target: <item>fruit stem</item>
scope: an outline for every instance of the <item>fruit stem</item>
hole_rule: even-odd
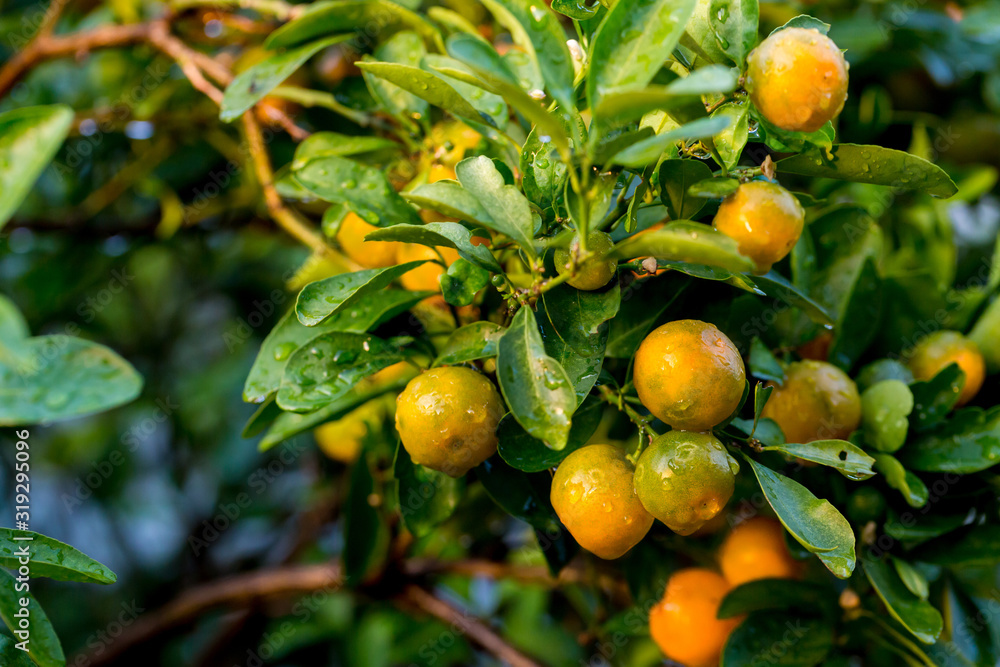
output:
[[[603,384],[599,389],[602,399],[624,413],[638,428],[640,437],[639,442],[634,452],[628,457],[634,464],[644,449],[646,445],[659,435],[650,425],[653,420],[653,416],[642,415],[629,405],[630,397],[627,397],[622,393]]]

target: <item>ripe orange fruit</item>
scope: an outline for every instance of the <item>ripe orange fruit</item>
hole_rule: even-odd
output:
[[[552,504],[561,521],[582,547],[600,557],[609,560],[621,557],[644,537],[653,523],[653,518],[640,503],[633,486],[634,468],[621,449],[610,444],[595,444],[586,446],[571,453],[559,466],[553,478],[550,494]]]
[[[784,130],[810,132],[816,131],[840,113],[847,97],[848,65],[842,53],[832,40],[815,29],[787,28],[770,35],[747,57],[746,87],[755,106],[770,123]]]
[[[738,407],[745,388],[745,368],[738,350],[729,338],[713,325],[696,320],[680,320],[665,324],[649,334],[640,346],[635,356],[633,380],[640,400],[654,415],[675,429],[698,431],[709,430],[729,417]]]
[[[396,242],[365,241],[365,236],[379,228],[370,224],[353,212],[349,212],[344,218],[339,228],[336,238],[341,248],[348,257],[362,266],[369,268],[381,268],[395,265],[397,261],[397,254],[404,244]]]
[[[784,529],[777,520],[766,517],[756,517],[739,524],[725,539],[719,551],[719,561],[724,576],[730,585],[735,586],[758,579],[773,578],[796,578],[801,572],[800,563],[791,556],[784,539]]]
[[[781,428],[788,443],[806,443],[818,440],[845,439],[859,426],[861,414],[861,402],[855,383],[839,368],[826,362],[807,360],[788,364],[785,381],[781,386],[773,382],[767,384],[774,389],[761,415],[774,420]]]
[[[617,262],[613,260],[600,260],[593,256],[578,267],[575,276],[565,281],[570,285],[580,290],[590,291],[599,289],[607,284],[615,274],[617,269]],[[569,271],[572,259],[579,252],[580,244],[580,239],[578,234],[573,237],[568,248],[559,248],[555,250],[553,260],[558,274],[563,275]],[[599,231],[594,231],[587,236],[587,250],[599,256],[611,250],[615,245],[609,234]]]
[[[498,391],[487,378],[475,371],[462,367],[443,367],[429,370],[414,378],[398,396],[395,422],[402,443],[414,462],[455,477],[460,477],[496,452],[497,446],[496,426],[506,410]]]
[[[637,496],[648,512],[678,534],[691,535],[721,512],[732,495],[739,466],[737,462],[726,450],[723,444],[711,434],[681,431],[670,431],[654,440],[641,455],[636,465],[634,486]]]
[[[443,180],[457,180],[456,172],[449,166],[441,164],[435,164],[430,167],[428,174],[428,183],[434,183]]]
[[[927,336],[909,352],[907,363],[916,380],[929,380],[950,364],[956,363],[965,374],[965,381],[955,407],[961,407],[973,399],[982,387],[985,377],[986,370],[984,358],[977,345],[956,331],[937,331]]]
[[[713,221],[713,226],[721,232],[737,241],[740,253],[752,259],[756,266],[755,272],[760,274],[767,273],[773,264],[785,257],[795,245],[803,230],[805,211],[797,199],[780,185],[766,181],[753,181],[743,184],[723,201]]]
[[[740,622],[739,618],[721,620],[715,618],[721,601],[730,590],[730,586],[722,576],[710,570],[701,568],[690,568],[677,571],[669,579],[663,599],[650,611],[649,624],[651,637],[667,657],[689,667],[717,667],[722,650],[729,635]]]
[[[399,280],[405,289],[412,291],[440,291],[439,277],[447,271],[440,264],[440,259],[437,252],[431,247],[418,244],[407,243],[401,245],[398,251],[397,260],[399,264],[420,260],[432,260],[402,275]],[[458,250],[448,247],[438,247],[437,249],[445,261],[449,265],[459,258]]]

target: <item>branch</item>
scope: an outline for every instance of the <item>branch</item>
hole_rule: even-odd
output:
[[[437,618],[457,632],[464,635],[487,650],[503,662],[514,667],[541,667],[541,665],[520,652],[478,619],[465,613],[416,585],[408,585],[396,600],[404,606],[412,606]]]

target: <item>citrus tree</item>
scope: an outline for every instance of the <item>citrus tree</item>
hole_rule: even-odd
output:
[[[513,563],[489,539],[461,541],[462,527],[498,511],[531,527],[521,565],[545,565],[539,581],[575,587],[561,616],[596,660],[639,665],[665,657],[685,665],[848,664],[851,656],[916,665],[994,665],[998,658],[993,579],[1000,539],[993,468],[1000,456],[1000,419],[995,382],[1000,365],[1000,274],[991,255],[975,279],[956,286],[957,258],[941,199],[976,200],[983,182],[936,166],[925,127],[915,128],[910,151],[839,141],[837,123],[849,90],[849,67],[826,22],[797,14],[763,35],[755,0],[622,0],[594,3],[485,0],[480,4],[336,0],[293,6],[259,0],[238,4],[279,24],[228,69],[174,37],[161,18],[87,47],[145,42],[176,60],[193,86],[213,100],[223,123],[238,123],[267,214],[310,250],[246,377],[242,398],[257,407],[243,431],[265,452],[309,431],[328,457],[349,465],[340,547],[329,575],[362,597],[401,600],[448,623],[456,611],[427,592],[426,581],[474,558],[473,574]],[[22,426],[89,414],[133,400],[143,385],[133,367],[109,349],[71,336],[31,336],[12,302],[0,309],[0,425]],[[60,105],[9,110],[0,116],[1,220],[8,219],[69,132],[74,114]],[[66,545],[22,529],[0,534],[3,565],[15,568],[18,539],[34,537],[34,575],[113,584],[111,571]],[[505,640],[478,621],[458,628],[474,644],[509,664],[576,664],[581,650],[533,644],[509,629]],[[297,111],[315,106],[335,112],[338,122],[308,132],[294,123]],[[65,664],[57,638],[49,636],[29,654],[38,666]],[[316,57],[339,95],[295,77]],[[0,596],[0,615],[17,636],[14,594]],[[464,659],[437,645],[413,664]],[[293,153],[270,146],[279,131],[295,140]],[[28,664],[0,637],[9,664]]]

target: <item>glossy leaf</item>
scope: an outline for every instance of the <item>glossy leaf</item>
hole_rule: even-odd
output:
[[[662,191],[661,198],[673,220],[684,220],[694,218],[705,205],[705,200],[690,195],[688,191],[690,186],[711,177],[711,172],[705,164],[699,161],[690,159],[665,160],[660,166],[659,174]]]
[[[736,241],[707,225],[685,221],[677,221],[669,224],[657,231],[631,237],[616,245],[609,257],[617,259],[629,259],[637,257],[653,257],[660,259],[714,266],[733,271],[751,270],[751,260],[738,252]]]
[[[543,294],[540,300],[538,317],[546,352],[562,366],[573,384],[578,402],[582,402],[596,382],[602,368],[609,328],[608,321],[616,315],[620,306],[620,287],[614,279],[610,285],[601,290],[582,291],[563,284]]]
[[[431,247],[448,247],[456,249],[463,258],[488,271],[500,273],[502,269],[490,250],[484,245],[477,245],[472,242],[473,232],[461,224],[452,222],[432,222],[421,225],[399,224],[373,231],[364,238],[369,241],[396,241],[419,244]]]
[[[362,74],[372,95],[382,108],[398,119],[405,126],[410,127],[429,116],[429,101],[423,96],[415,94],[410,89],[396,85],[391,79],[382,77],[363,69]],[[412,31],[400,31],[376,47],[373,56],[363,56],[362,63],[380,62],[418,68],[427,52],[419,35]]]
[[[446,302],[455,306],[467,306],[471,304],[479,291],[486,287],[489,282],[490,275],[488,271],[463,259],[459,258],[449,265],[445,273],[438,277],[442,295]]]
[[[908,417],[914,406],[914,397],[908,386],[900,380],[890,379],[877,382],[866,389],[861,395],[862,415],[862,429],[866,443],[880,451],[890,453],[897,451],[905,443],[909,425]]]
[[[591,394],[583,402],[574,414],[566,447],[561,450],[550,449],[541,441],[528,434],[511,414],[506,415],[500,422],[497,428],[499,443],[498,450],[500,455],[510,466],[526,472],[539,472],[555,467],[570,454],[587,443],[596,430],[604,413],[605,404],[601,398]]]
[[[392,150],[399,150],[400,146],[397,142],[385,138],[370,136],[351,136],[329,131],[315,132],[301,142],[296,149],[292,168],[296,170],[302,168],[311,160],[326,157],[343,157]]]
[[[437,211],[447,216],[457,218],[489,228],[494,228],[496,224],[490,214],[473,194],[454,181],[445,180],[419,186],[412,191],[402,195],[409,201],[423,208]]]
[[[700,103],[700,97],[704,95],[714,95],[730,93],[738,86],[738,72],[732,68],[716,65],[710,65],[693,70],[688,76],[676,80],[665,86],[649,86],[640,90],[609,94],[603,97],[596,111],[599,116],[618,123],[624,123],[636,120],[653,111],[667,111],[688,105],[694,102]]]
[[[694,9],[695,0],[618,0],[610,10],[593,37],[590,56],[591,70],[587,80],[587,96],[591,109],[598,109],[602,98],[612,93],[641,89],[650,82],[676,46]]]
[[[516,420],[527,432],[553,449],[560,450],[567,445],[572,415],[578,404],[572,381],[557,360],[547,355],[534,313],[527,307],[521,307],[498,344],[497,377],[504,397]]]
[[[404,360],[405,356],[399,348],[371,335],[354,333],[330,332],[315,337],[292,355],[285,367],[277,397],[278,405],[286,410],[304,412],[318,409],[346,395],[359,381],[382,369]]]
[[[818,148],[805,153],[780,160],[776,163],[777,172],[820,178],[827,178],[889,186],[903,190],[920,190],[938,197],[949,197],[957,192],[957,187],[948,175],[939,167],[923,159],[902,151],[875,146],[866,146],[850,144],[836,144],[831,148],[832,158],[826,158]]]
[[[428,534],[438,525],[450,517],[460,502],[465,489],[465,477],[453,478],[444,473],[414,463],[405,448],[400,443],[397,447],[393,469],[393,473],[398,485],[398,497],[401,517],[408,530],[416,537],[422,537]]]
[[[11,638],[5,635],[0,635],[0,663],[6,667],[35,667],[35,663],[32,662],[27,653],[15,647],[17,640]]]
[[[717,132],[714,140],[715,146],[723,160],[723,165],[730,170],[738,164],[748,139],[749,115],[747,106],[733,103],[726,103],[714,110],[710,117],[714,119],[725,119],[726,123],[721,131]],[[756,6],[756,2],[752,3]]]
[[[15,615],[25,608],[21,606],[20,600],[25,599],[29,602],[26,607],[30,620],[30,628],[27,636],[15,636],[19,642],[27,640],[28,654],[37,667],[64,667],[67,662],[59,640],[44,610],[29,591],[16,591],[17,580],[5,570],[0,569],[0,617],[12,633],[19,629],[18,619]]]
[[[940,634],[943,627],[943,621],[939,612],[926,601],[921,599],[908,590],[899,576],[887,559],[878,560],[870,557],[863,557],[862,562],[866,576],[888,609],[890,614],[922,642],[928,644],[934,643]]]
[[[435,74],[413,66],[394,63],[367,61],[356,64],[363,71],[381,78],[436,106],[441,108],[458,117],[476,123],[481,123],[488,120],[451,86],[440,77]]]
[[[226,122],[230,122],[238,118],[294,73],[313,56],[324,49],[348,39],[353,35],[338,35],[267,57],[249,68],[238,74],[226,88],[220,107],[220,119]]]
[[[698,119],[671,130],[638,141],[618,152],[607,161],[611,164],[617,164],[633,168],[641,168],[656,162],[670,146],[678,142],[712,137],[726,129],[732,120],[728,117],[719,116]],[[710,170],[702,163],[692,160],[667,160],[664,165],[674,162],[684,163],[688,165],[698,164],[705,169],[694,174],[687,172],[680,174],[669,172],[667,177],[688,177],[680,183],[661,179],[661,183],[668,184],[674,189],[683,188],[686,196],[687,187],[695,182],[711,176]],[[704,202],[698,199],[691,199],[691,207],[697,203],[703,206]],[[694,213],[688,213],[685,217],[692,217]],[[663,175],[664,166],[660,166]],[[669,206],[665,198],[664,203]]]
[[[411,206],[394,190],[381,170],[342,157],[330,156],[312,160],[293,172],[296,180],[315,196],[329,202],[346,205],[369,223],[378,226],[386,226],[399,223],[421,224],[416,210]]]
[[[490,213],[491,219],[490,223],[483,221],[484,225],[509,236],[519,244],[523,250],[531,256],[535,254],[533,243],[534,225],[528,200],[524,196],[515,186],[506,184],[502,175],[491,160],[483,155],[464,160],[457,165],[456,170],[461,186],[476,198],[481,206]]]
[[[55,156],[67,135],[73,122],[74,114],[72,109],[64,105],[50,105],[19,108],[0,113],[0,210],[0,230],[15,212],[42,172]]]
[[[299,321],[307,327],[312,327],[322,322],[328,317],[355,306],[368,295],[385,289],[395,280],[407,272],[425,263],[426,259],[379,269],[367,269],[351,273],[341,274],[308,284],[298,295],[295,306],[295,311]]]
[[[751,466],[766,498],[781,522],[793,537],[809,551],[815,554],[834,575],[840,578],[848,578],[853,571],[855,564],[855,538],[853,530],[845,518],[829,501],[816,498],[810,491],[800,484],[744,456]]]
[[[316,326],[308,327],[299,322],[293,309],[286,313],[266,337],[244,384],[243,397],[246,402],[260,403],[278,389],[283,371],[293,353],[318,335],[333,331],[361,333],[407,310],[432,293],[388,289],[366,294],[353,303],[352,307],[340,310],[336,316],[327,318]]]
[[[665,313],[685,292],[690,287],[692,280],[674,274],[632,283],[622,291],[621,303],[618,315],[610,321],[606,353],[607,357],[626,359],[631,358],[644,338]]]
[[[414,30],[420,34],[429,45],[443,51],[440,34],[432,24],[418,14],[390,0],[331,0],[314,4],[299,17],[271,33],[265,43],[266,48],[275,49],[293,46],[315,37],[341,32],[354,33],[359,30],[366,30],[374,24],[387,36],[388,32],[405,28]]]
[[[737,66],[742,66],[747,56],[756,44],[758,37],[759,6],[757,0],[711,0],[708,14],[710,27],[716,36],[718,44]]]
[[[751,343],[749,359],[749,370],[754,377],[763,380],[771,380],[781,385],[785,379],[785,369],[764,342],[758,337],[754,337]]]
[[[45,577],[56,580],[88,583],[111,584],[116,582],[117,576],[110,569],[71,546],[55,539],[35,532],[0,527],[0,566],[14,571],[18,568],[25,549],[27,551],[31,577]],[[26,540],[17,538],[31,538]]]
[[[463,63],[451,57],[434,54],[429,54],[423,58],[422,67],[440,77],[460,95],[487,120],[488,124],[502,130],[507,126],[510,114],[506,103],[502,97],[485,90],[481,87],[468,81],[475,78],[474,72]],[[457,78],[453,75],[458,72],[463,72],[466,76],[462,78]]]
[[[764,447],[763,451],[777,451],[798,458],[834,468],[850,480],[859,481],[872,477],[875,473],[872,469],[874,459],[866,454],[862,449],[849,442],[841,440],[821,440],[808,443],[790,443],[774,446]]]
[[[782,30],[793,27],[816,30],[825,35],[829,32],[831,25],[824,22],[811,16],[805,15],[799,15],[794,17],[782,25],[774,29],[770,34],[773,34]]]
[[[63,335],[31,337],[24,342],[25,357],[0,364],[0,426],[25,425],[65,420],[111,409],[132,401],[140,394],[143,384],[142,378],[130,363],[107,347],[79,338]]]
[[[759,612],[750,614],[730,635],[723,649],[721,667],[761,667],[777,665],[784,667],[812,667],[822,662],[834,647],[834,632],[829,620],[805,617],[801,615],[776,612]]]
[[[434,365],[453,365],[496,356],[499,341],[505,330],[498,325],[487,321],[479,321],[461,327],[452,332],[446,342],[442,345]]]
[[[988,469],[1000,462],[1000,405],[985,411],[979,408],[965,408],[954,413],[948,421],[936,429],[922,434],[909,442],[900,453],[900,459],[908,467],[916,471],[947,472],[962,474],[977,472]]]
[[[527,197],[542,208],[553,208],[563,192],[568,175],[568,169],[550,142],[546,143],[541,142],[542,133],[535,127],[529,134],[521,152],[520,168],[523,175],[522,186]]]
[[[908,504],[913,507],[922,507],[927,503],[929,496],[928,489],[918,477],[904,468],[897,458],[888,454],[877,453],[872,455],[875,460],[875,468],[884,478],[887,484],[901,493]]]
[[[957,364],[950,364],[929,380],[912,382],[909,387],[913,395],[914,406],[910,416],[911,427],[917,431],[924,431],[933,428],[942,423],[957,401],[964,385],[964,373]]]
[[[828,310],[816,302],[782,276],[773,270],[764,275],[748,277],[749,281],[758,289],[768,296],[787,305],[800,309],[815,322],[822,324],[834,324],[834,320]]]
[[[732,618],[753,612],[769,610],[793,610],[809,616],[822,614],[830,612],[830,591],[824,587],[814,583],[787,579],[774,579],[768,578],[750,581],[732,588],[720,602],[717,614],[718,619]]]

